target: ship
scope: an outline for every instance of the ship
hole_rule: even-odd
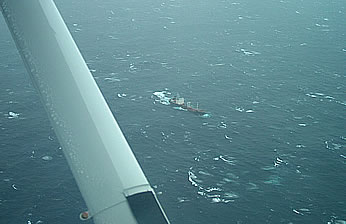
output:
[[[196,107],[193,107],[191,104],[191,102],[186,102],[185,104],[185,99],[181,97],[174,97],[169,100],[169,102],[172,104],[178,106],[191,112],[195,113],[199,115],[204,115],[208,113],[203,110],[199,109],[198,104],[198,102]]]

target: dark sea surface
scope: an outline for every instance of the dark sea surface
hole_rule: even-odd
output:
[[[99,86],[167,214],[173,224],[321,223],[346,224],[346,17],[346,2],[342,0],[266,0],[262,1],[244,0],[235,1],[219,0],[210,1],[156,0],[143,1],[77,0],[72,1],[56,0],[57,5]],[[79,223],[79,215],[86,207],[36,92],[31,83],[2,16],[0,23],[0,224]],[[177,94],[206,111],[208,116],[200,116],[165,103],[167,98]]]

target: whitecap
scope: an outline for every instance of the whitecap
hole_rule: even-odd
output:
[[[15,184],[13,184],[11,185],[14,190],[18,190],[18,189]]]
[[[205,194],[203,191],[199,191],[196,193],[202,196],[206,195]]]
[[[339,101],[335,101],[336,103],[346,106],[346,100],[345,102]]]
[[[298,144],[297,143],[296,148],[305,148],[307,146],[300,144]]]
[[[41,157],[42,160],[49,161],[53,159],[53,157],[51,156],[46,155],[46,156]]]
[[[230,173],[230,172],[226,174],[228,177],[235,179],[239,179],[239,176],[238,176],[233,173]]]
[[[191,184],[196,187],[198,187],[198,185],[196,181],[194,181],[198,178],[197,177],[192,171],[188,171],[188,179]]]
[[[265,166],[267,167],[263,167],[260,169],[267,171],[269,171],[275,169],[273,166]]]
[[[326,95],[325,94],[317,92],[316,91],[315,95],[322,96]]]
[[[225,198],[230,199],[236,199],[240,197],[236,194],[232,192],[226,192],[224,195]]]
[[[222,189],[213,187],[209,187],[206,189],[204,190],[209,193],[209,192],[218,191],[222,191]]]
[[[158,98],[156,101],[158,101],[160,103],[164,105],[170,105],[170,98],[166,96],[169,95],[170,95],[170,93],[166,91],[158,91],[156,92],[155,92],[152,94]]]
[[[247,190],[258,190],[259,188],[256,184],[250,182],[249,184],[248,182],[249,187],[248,185]]]
[[[128,96],[124,93],[119,94],[121,93],[119,93],[117,94],[118,98],[122,98]]]
[[[233,139],[232,138],[225,134],[225,136],[224,134],[225,139],[229,140]]]
[[[227,128],[227,124],[226,123],[221,121],[219,126],[217,127],[222,128]]]
[[[204,171],[198,171],[198,173],[204,175],[208,176],[212,176],[213,175],[209,173]]]
[[[223,179],[222,183],[226,183],[237,182],[228,178],[223,178],[222,181]],[[236,177],[235,179],[237,179]]]
[[[240,53],[241,52],[246,55],[248,56],[253,55],[258,55],[262,53],[254,51],[249,51],[244,49],[240,49]]]
[[[336,143],[333,139],[329,141],[325,141],[325,147],[330,150],[340,150],[343,146],[342,144],[338,143]]]
[[[243,108],[239,107],[238,108],[237,106],[236,111],[243,112],[245,110]]]
[[[211,115],[207,113],[203,115],[202,116],[202,117],[207,118],[211,117]]]
[[[295,209],[292,210],[292,211],[297,214],[301,215],[305,215],[304,214]]]
[[[306,208],[301,208],[299,209],[298,210],[298,211],[303,212],[310,212],[310,209]]]
[[[18,118],[20,114],[18,113],[12,112],[14,111],[9,111],[8,114],[9,115],[8,118],[11,119]]]
[[[324,98],[326,99],[335,100],[335,98],[331,96],[325,96]]]
[[[218,157],[223,161],[229,164],[234,165],[234,161],[230,160],[234,158],[228,159],[227,159],[221,155]]]
[[[173,107],[173,109],[184,111],[186,111],[188,110],[181,107]],[[167,105],[170,105],[168,104],[170,103],[166,104],[166,102],[161,102],[161,104]]]
[[[107,77],[103,79],[106,81],[115,82],[120,82],[121,80],[117,78]]]
[[[284,161],[278,157],[277,156],[276,161],[280,163]]]
[[[305,95],[308,96],[312,98],[316,98],[318,96],[311,94],[308,93],[308,94]]]
[[[275,175],[271,175],[268,180],[264,181],[265,184],[280,185],[281,185],[280,180],[281,178],[279,176]]]
[[[187,197],[179,197],[177,198],[179,203],[186,202],[187,201],[191,201],[185,198]]]
[[[212,202],[215,203],[221,202],[221,199],[217,197],[213,198],[212,197]]]

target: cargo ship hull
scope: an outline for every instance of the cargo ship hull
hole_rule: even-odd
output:
[[[199,109],[198,107],[196,108],[192,107],[189,102],[186,105],[185,102],[184,98],[180,98],[174,97],[168,101],[170,102],[170,103],[174,105],[178,106],[189,111],[200,115],[204,115],[208,113],[203,110]]]

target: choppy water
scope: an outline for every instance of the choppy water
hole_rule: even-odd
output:
[[[142,1],[60,1],[56,2],[105,97],[115,115],[150,182],[154,187],[172,223],[200,224],[257,223],[346,223],[346,130],[345,113],[346,55],[345,4],[343,0],[315,1],[285,0],[251,1],[184,1],[180,0]],[[0,143],[2,155],[0,159],[0,223],[78,223],[78,216],[85,206],[35,91],[32,87],[3,20],[0,18]],[[175,108],[156,96],[169,97],[177,94],[199,105],[211,116],[203,117]]]

